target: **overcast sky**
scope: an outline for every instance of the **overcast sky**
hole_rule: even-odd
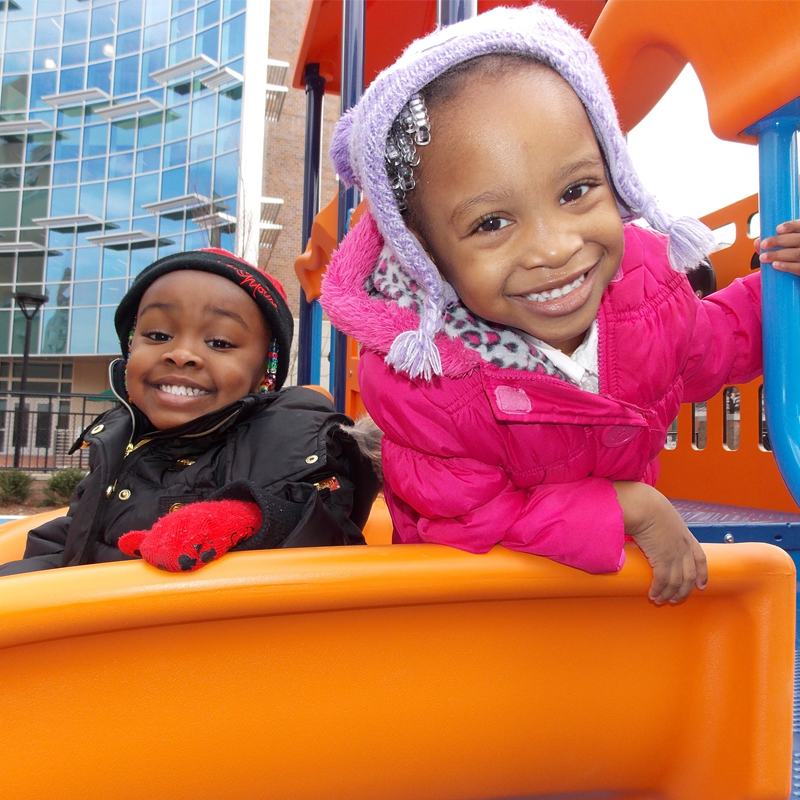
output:
[[[655,108],[629,135],[628,141],[632,158],[643,183],[658,199],[664,210],[673,215],[688,215],[699,217],[758,191],[758,160],[756,146],[720,141],[710,131],[705,101],[699,81],[691,67],[687,67]]]

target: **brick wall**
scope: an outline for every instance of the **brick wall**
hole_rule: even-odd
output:
[[[293,314],[298,315],[300,290],[293,268],[294,260],[302,251],[301,234],[303,165],[305,132],[305,91],[290,88],[278,123],[267,123],[265,142],[264,181],[264,196],[283,198],[284,203],[276,221],[283,226],[268,264],[268,270],[280,280],[286,289]],[[310,0],[272,0],[270,26],[269,57],[289,62],[288,83],[294,71],[304,25]],[[325,122],[323,141],[322,205],[326,204],[337,192],[337,185],[327,155],[332,129],[339,116],[339,95],[326,96],[324,104]]]

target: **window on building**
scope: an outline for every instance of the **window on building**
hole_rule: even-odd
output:
[[[37,317],[32,353],[62,355],[117,352],[112,321],[114,309],[131,278],[160,256],[209,243],[209,231],[197,226],[183,208],[163,213],[146,212],[142,206],[194,192],[219,199],[219,207],[235,215],[243,96],[241,85],[220,90],[204,86],[195,72],[163,87],[149,76],[154,71],[202,53],[244,72],[245,0],[30,0],[18,0],[15,19],[0,3],[0,115],[41,120],[55,130],[0,137],[0,226],[6,238],[43,245],[45,252],[0,254],[0,355],[21,354],[25,325],[10,295],[23,285],[46,291],[52,299]],[[98,114],[103,107],[148,97],[165,109],[108,121]],[[42,97],[89,88],[99,89],[111,95],[53,109]],[[94,236],[140,229],[159,237],[157,242],[103,245]],[[35,218],[84,216],[55,228],[33,222]],[[214,242],[235,245],[233,229],[214,233]]]

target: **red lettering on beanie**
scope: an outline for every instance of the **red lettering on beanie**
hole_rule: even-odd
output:
[[[242,270],[234,268],[235,272],[241,277],[240,286],[243,288],[251,288],[254,299],[257,299],[257,295],[260,295],[268,300],[269,302],[277,311],[278,307],[274,299],[270,294],[253,276],[248,274]]]

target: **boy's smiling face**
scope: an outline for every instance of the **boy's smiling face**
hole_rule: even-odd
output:
[[[127,390],[131,400],[158,429],[172,428],[223,407],[255,390],[264,377],[271,332],[255,301],[231,281],[221,276],[196,270],[181,270],[159,277],[143,295],[140,303],[126,371]]]
[[[464,80],[458,93],[431,108],[431,144],[419,149],[421,163],[415,170],[418,185],[407,196],[411,212],[409,224],[444,277],[451,283],[464,304],[474,313],[490,321],[526,332],[569,354],[579,345],[597,313],[603,292],[620,265],[624,247],[623,226],[594,133],[580,100],[567,83],[553,71],[538,64],[518,63],[499,78],[476,73]]]

